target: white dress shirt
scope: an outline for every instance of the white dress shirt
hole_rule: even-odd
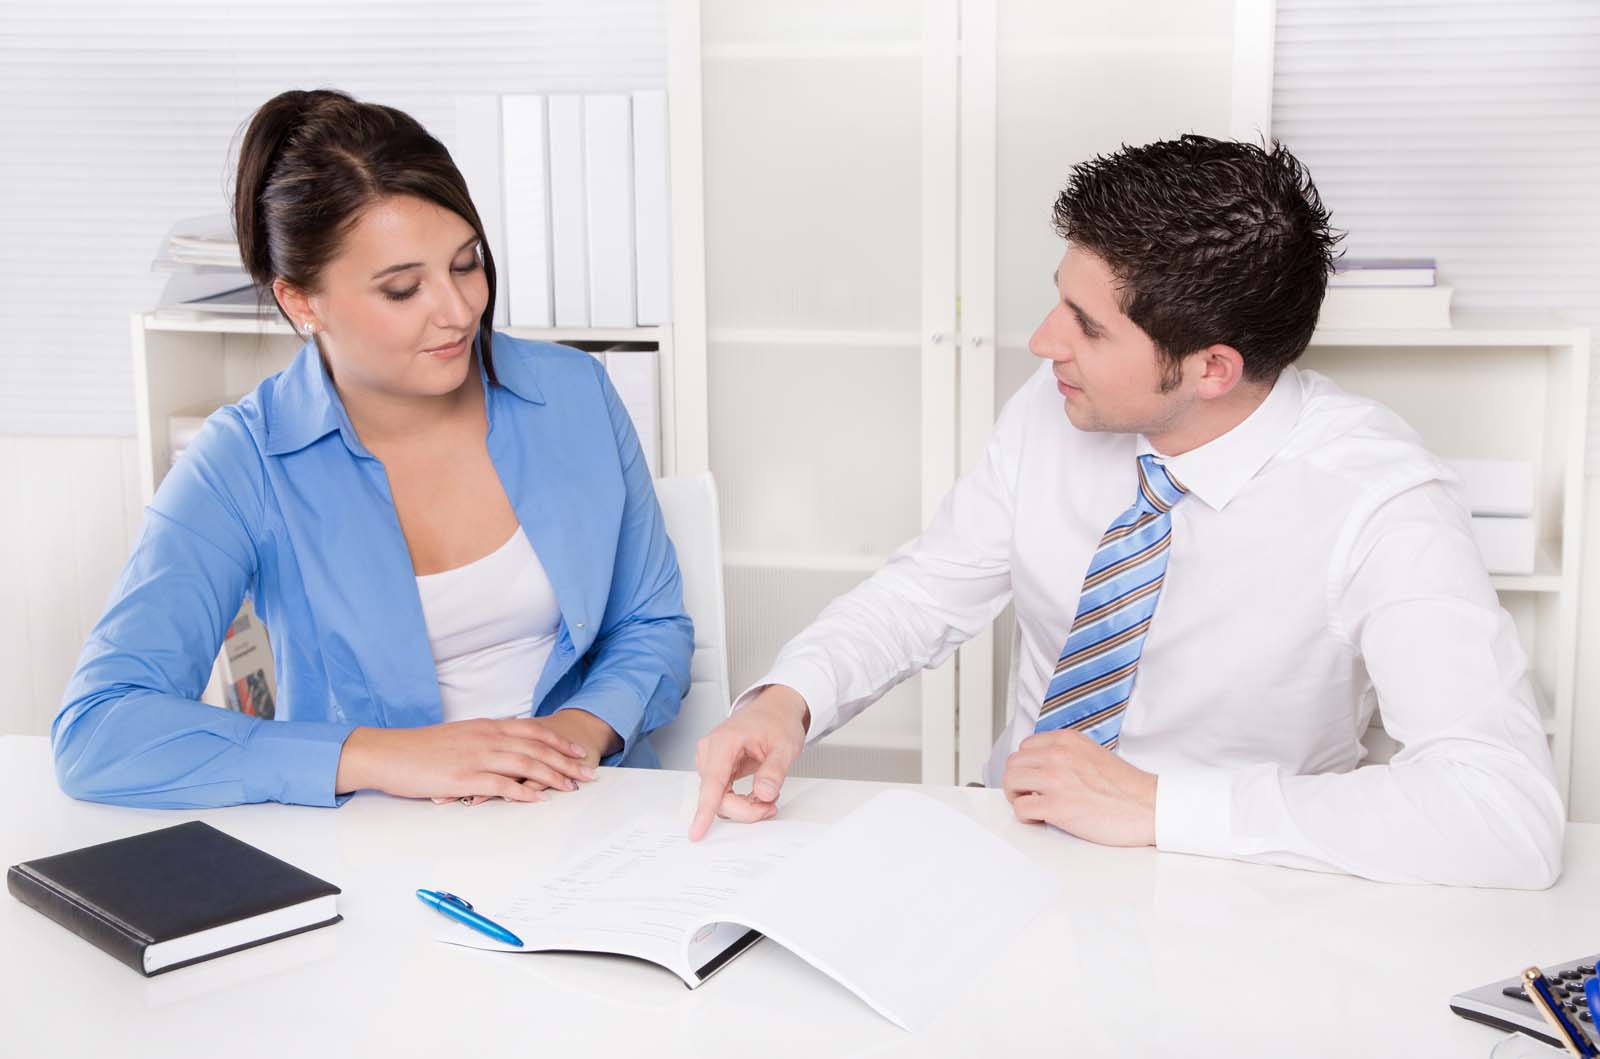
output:
[[[1289,367],[1254,414],[1221,438],[1163,462],[1191,492],[1175,507],[1167,573],[1122,726],[1119,754],[1157,776],[1156,845],[1168,850],[1341,871],[1382,880],[1544,888],[1559,874],[1564,812],[1517,632],[1491,585],[1449,473],[1402,420],[1374,401],[1347,394],[1316,372]],[[987,764],[986,781],[998,786],[1009,754],[1033,731],[1045,688],[1076,613],[1082,578],[1104,530],[1135,499],[1137,456],[1154,451],[1141,435],[1083,432],[1070,424],[1047,363],[1005,405],[980,465],[959,480],[924,531],[783,648],[761,685],[786,684],[805,697],[813,717],[808,739],[822,738],[914,672],[943,662],[1014,599],[1021,645],[1006,727]],[[1402,748],[1388,764],[1363,766],[1361,738],[1375,711]]]
[[[520,524],[511,538],[495,552],[466,565],[416,579],[437,676],[445,722],[474,718],[503,718],[531,714],[534,690],[555,642],[561,617],[551,581]]]

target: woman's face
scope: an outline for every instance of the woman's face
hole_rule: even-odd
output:
[[[489,295],[477,236],[466,220],[449,210],[414,196],[398,195],[381,200],[360,214],[337,256],[325,267],[316,293],[283,292],[284,303],[298,324],[315,323],[320,346],[339,387],[396,396],[437,396],[455,391],[463,384],[472,365],[472,344]]]

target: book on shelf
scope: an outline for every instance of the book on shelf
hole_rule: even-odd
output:
[[[632,97],[632,135],[637,317],[639,326],[654,326],[668,323],[671,317],[670,203],[666,93],[662,91],[638,91]]]
[[[505,212],[504,242],[498,259],[509,295],[509,322],[518,327],[548,327],[553,323],[551,237],[546,113],[544,96],[518,95],[503,97],[503,145]]]
[[[1408,288],[1354,287],[1329,287],[1317,321],[1318,328],[1329,329],[1394,328],[1401,329],[1448,329],[1451,325],[1450,307],[1454,288],[1446,286]]]
[[[584,149],[584,97],[577,95],[553,95],[548,98],[549,185],[554,303],[553,316],[555,327],[590,327],[587,214],[585,198]]]
[[[275,716],[275,671],[267,630],[255,613],[251,602],[246,599],[226,631],[222,650],[217,661],[220,673],[225,704],[228,709],[269,720]]]
[[[584,158],[586,229],[589,242],[587,258],[589,277],[589,320],[591,327],[624,328],[636,326],[634,196],[632,183],[631,100],[628,95],[587,95],[584,104]]]
[[[660,429],[658,405],[658,385],[659,355],[656,349],[625,343],[611,347],[601,354],[608,376],[635,428],[646,464],[652,476],[658,476],[660,471]]]
[[[1334,272],[1329,278],[1329,286],[1349,287],[1430,287],[1436,285],[1437,269],[1434,258],[1341,258],[1335,265]]]

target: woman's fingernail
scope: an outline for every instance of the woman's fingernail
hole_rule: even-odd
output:
[[[592,767],[586,766],[579,770],[584,779],[591,780],[595,778],[597,774],[597,770]]]

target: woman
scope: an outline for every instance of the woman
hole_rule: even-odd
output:
[[[593,777],[595,764],[655,765],[646,734],[672,719],[687,688],[692,639],[675,559],[629,417],[593,357],[564,347],[492,334],[494,266],[479,217],[446,150],[406,114],[326,90],[278,95],[255,113],[241,147],[233,214],[244,264],[307,342],[291,365],[212,417],[159,487],[138,542],[103,617],[92,630],[51,731],[59,784],[74,797],[142,806],[195,807],[267,800],[326,806],[363,787],[415,798],[538,801]],[[263,720],[197,702],[229,622],[247,594],[270,631],[279,686],[277,720]]]

